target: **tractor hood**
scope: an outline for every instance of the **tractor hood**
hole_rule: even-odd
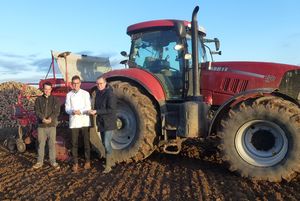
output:
[[[287,72],[295,70],[298,71],[300,70],[300,66],[283,64],[278,63],[258,62],[249,62],[230,61],[226,62],[213,62],[207,69],[208,71],[217,73],[222,72],[222,78],[228,78],[250,80],[256,81],[251,88],[262,88],[266,87],[275,88],[279,88],[280,82],[281,84],[282,79]]]
[[[273,81],[282,79],[283,73],[284,75],[287,71],[294,70],[300,70],[300,66],[283,64],[278,63],[262,62],[256,62],[236,61],[229,61],[225,62],[212,62],[210,70],[217,71],[231,72],[233,73],[255,77],[268,79],[273,79]]]
[[[214,98],[215,104],[220,104],[229,97],[247,90],[267,88],[278,89],[280,92],[297,99],[300,87],[300,66],[276,63],[260,62],[250,62],[229,61],[225,62],[214,62],[209,65],[209,64],[202,68],[202,81],[201,79],[202,86],[201,90],[205,93],[207,92],[211,93]]]

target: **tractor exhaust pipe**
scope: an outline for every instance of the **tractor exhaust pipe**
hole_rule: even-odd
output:
[[[199,66],[198,47],[198,29],[197,14],[199,10],[199,6],[196,6],[192,14],[192,29],[192,53],[193,75],[193,99],[197,100],[201,99],[200,94],[200,78],[199,80],[200,74]]]
[[[192,35],[192,61],[193,69],[192,74],[193,92],[192,96],[188,98],[186,102],[184,102],[180,108],[180,114],[179,127],[176,134],[182,137],[206,137],[207,135],[208,122],[206,118],[208,110],[208,105],[203,101],[203,97],[200,93],[200,71],[199,67],[198,46],[198,29],[197,14],[199,10],[198,5],[194,10],[192,16],[192,29],[191,27]]]

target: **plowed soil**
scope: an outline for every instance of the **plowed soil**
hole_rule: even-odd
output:
[[[155,153],[145,160],[137,163],[121,164],[116,165],[110,173],[106,174],[102,173],[103,169],[103,160],[98,158],[96,154],[92,154],[92,169],[83,171],[77,174],[72,173],[71,168],[71,164],[67,162],[59,162],[61,166],[61,170],[55,170],[49,166],[46,160],[42,169],[37,170],[33,170],[32,166],[36,161],[37,154],[34,149],[30,149],[23,153],[10,153],[6,151],[1,146],[0,153],[0,200],[118,200],[220,200],[300,200],[300,178],[299,176],[290,182],[273,183],[269,182],[253,181],[248,179],[242,178],[234,173],[230,172],[218,157],[218,153],[213,150],[207,149],[207,145],[200,140],[192,140],[184,143],[182,152],[178,155],[168,155],[160,153]],[[4,138],[10,131],[1,129],[0,134],[2,143]]]

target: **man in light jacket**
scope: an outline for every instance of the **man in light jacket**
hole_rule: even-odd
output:
[[[72,149],[73,161],[74,163],[72,169],[76,174],[79,170],[78,159],[78,139],[80,130],[83,134],[84,140],[85,162],[84,169],[91,169],[90,160],[90,140],[89,142],[90,136],[89,132],[90,120],[89,113],[88,113],[91,108],[91,102],[90,97],[90,93],[80,88],[81,84],[81,81],[79,76],[76,75],[72,77],[72,85],[73,89],[68,93],[66,97],[65,108],[66,111],[69,115],[69,127],[72,132]]]

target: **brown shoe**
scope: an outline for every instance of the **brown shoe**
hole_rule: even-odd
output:
[[[90,162],[86,162],[84,166],[85,171],[86,170],[91,168]]]
[[[75,163],[72,168],[72,170],[74,173],[78,173],[79,171],[79,167],[78,163]]]
[[[103,171],[104,174],[108,174],[107,173],[111,172],[112,168],[110,166],[106,166],[104,170]]]

